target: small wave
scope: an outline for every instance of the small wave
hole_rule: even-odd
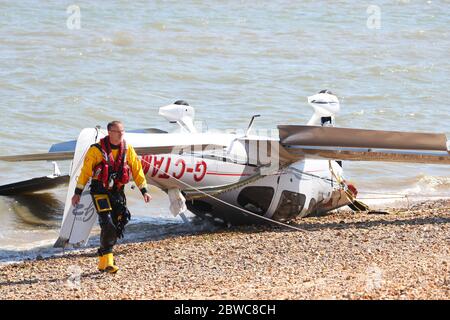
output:
[[[417,182],[417,186],[418,186],[426,190],[435,191],[450,191],[450,177],[441,177],[433,176],[421,175],[420,177],[419,175],[419,179]]]
[[[422,174],[416,176],[384,182],[371,190],[361,190],[360,195],[361,199],[367,199],[379,204],[397,201],[405,202],[408,199],[419,199],[445,198],[450,196],[450,177],[434,176]]]
[[[163,22],[155,22],[150,24],[150,28],[160,31],[165,31],[167,28],[166,24]]]
[[[432,36],[429,31],[423,30],[416,30],[412,31],[406,31],[400,34],[405,39],[418,40],[422,40],[427,39],[432,37]]]
[[[359,110],[361,111],[355,111],[351,113],[351,115],[356,116],[360,116],[364,115],[365,111],[364,113],[364,110]]]
[[[124,32],[116,32],[112,39],[112,43],[117,46],[130,46],[132,45],[134,41],[133,37],[130,33]]]
[[[404,194],[417,196],[418,195],[425,195],[434,196],[439,194],[446,195],[444,194],[450,195],[450,177],[434,176],[427,175],[423,174],[418,175],[405,178],[401,178],[388,182],[388,190],[395,190],[395,192]]]

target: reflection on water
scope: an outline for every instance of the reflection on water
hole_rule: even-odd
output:
[[[30,226],[37,227],[35,226],[52,228],[59,227],[64,208],[64,203],[59,200],[51,193],[36,193],[32,194],[25,194],[8,197],[12,200],[11,205],[12,213],[16,216],[18,224],[24,227]]]

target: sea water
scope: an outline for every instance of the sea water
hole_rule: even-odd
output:
[[[104,126],[112,119],[121,119],[127,129],[155,127],[172,132],[176,128],[158,115],[158,108],[182,98],[196,109],[195,122],[208,130],[245,129],[252,115],[261,114],[254,124],[254,130],[270,129],[282,124],[306,124],[312,113],[306,98],[326,88],[337,95],[341,103],[341,111],[336,120],[338,126],[357,128],[445,133],[449,136],[450,91],[448,86],[450,70],[449,58],[450,46],[449,23],[450,1],[237,1],[47,1],[0,1],[0,155],[46,152],[51,144],[75,139],[83,127]],[[0,258],[34,250],[38,246],[50,246],[57,237],[66,190],[60,188],[27,202],[22,198],[0,197]],[[444,197],[450,195],[450,176],[447,166],[345,161],[345,174],[367,198],[369,192],[406,195],[412,197]],[[167,197],[161,192],[153,190],[154,200],[150,205],[143,204],[137,191],[129,191],[129,203],[138,223],[179,223],[181,219],[170,216]],[[52,173],[51,163],[44,162],[0,163],[0,185]],[[34,208],[29,203],[41,203],[45,198],[50,207]],[[60,163],[63,173],[68,171],[69,163]]]

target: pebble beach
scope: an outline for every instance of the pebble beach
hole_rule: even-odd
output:
[[[277,226],[245,226],[226,228],[211,232],[199,232],[186,235],[169,236],[163,239],[116,245],[115,250],[116,263],[121,268],[116,275],[101,273],[96,270],[96,252],[93,248],[68,253],[63,256],[43,258],[0,266],[0,299],[202,299],[290,299],[450,299],[450,200],[418,202],[409,208],[385,208],[386,212],[370,213],[355,213],[345,210],[339,210],[327,216],[298,219],[291,223],[305,231],[296,231]]]

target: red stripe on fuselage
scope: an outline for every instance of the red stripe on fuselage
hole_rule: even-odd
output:
[[[250,174],[242,174],[226,173],[212,172],[208,172],[205,174],[210,175],[227,176],[250,176]]]

